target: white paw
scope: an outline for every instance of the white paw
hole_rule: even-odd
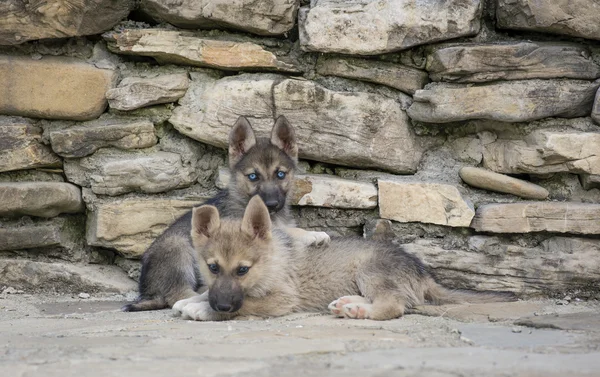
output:
[[[213,315],[213,311],[208,302],[200,302],[198,303],[190,303],[185,306],[181,312],[182,318],[186,319],[190,319],[198,321],[208,321],[212,320]]]
[[[344,318],[359,319],[366,319],[370,318],[371,308],[372,310],[372,304],[356,303],[351,303],[349,304],[343,305],[342,309]]]
[[[323,246],[329,244],[330,240],[330,238],[328,234],[324,232],[310,231],[308,231],[304,237],[304,241],[307,246]]]
[[[365,298],[361,296],[343,296],[336,300],[335,300],[328,305],[330,312],[337,317],[344,318],[357,318],[356,315],[359,315],[358,305],[364,307],[363,312],[368,309],[370,310],[371,305],[369,301]],[[365,315],[362,312],[361,315]]]

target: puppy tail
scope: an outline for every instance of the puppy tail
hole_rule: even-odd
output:
[[[120,309],[125,312],[133,312],[142,311],[157,310],[164,309],[169,307],[164,299],[160,298],[155,298],[148,300],[139,300],[133,303],[124,306]]]
[[[487,291],[460,290],[449,289],[439,284],[432,279],[431,279],[425,294],[427,300],[436,305],[464,303],[481,303],[504,302],[516,301],[517,299],[516,295],[512,292],[500,291],[499,292]]]

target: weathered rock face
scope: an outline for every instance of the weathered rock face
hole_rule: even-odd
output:
[[[591,116],[594,121],[598,124],[600,124],[600,89],[596,94],[592,110]]]
[[[24,216],[52,217],[62,213],[73,213],[82,212],[84,208],[80,189],[76,186],[69,183],[55,182],[8,182],[4,183],[0,183],[0,203],[2,203],[0,210],[0,217],[5,216],[5,217]]]
[[[408,183],[387,181],[378,179],[380,217],[401,222],[419,222],[437,224],[458,227],[466,227],[470,224],[475,212],[469,204],[463,199],[456,187],[444,184],[424,183]]]
[[[220,39],[213,37],[200,37],[188,32],[154,29],[128,29],[124,31],[104,34],[104,38],[109,42],[108,48],[115,53],[130,55],[150,56],[163,64],[169,63],[222,69],[235,71],[244,70],[257,70],[291,72],[298,72],[297,68],[291,63],[283,61],[273,53],[264,49],[260,44],[247,41]]]
[[[111,28],[121,20],[126,17],[133,7],[134,0],[62,0],[27,2],[16,0],[8,0],[0,3],[0,14],[4,15],[3,21],[0,27],[0,45],[6,45],[19,44],[31,40],[51,38],[60,38],[98,34]]]
[[[468,248],[461,250],[443,248],[428,240],[419,241],[413,244],[404,245],[408,251],[418,256],[434,270],[441,282],[453,287],[483,290],[508,290],[523,296],[532,296],[562,294],[566,291],[582,289],[588,289],[600,279],[600,265],[597,256],[600,251],[600,241],[593,239],[558,237],[549,238],[536,247],[524,247],[511,244],[496,237],[474,236],[469,239]]]
[[[329,76],[330,75],[360,80],[384,85],[392,87],[407,93],[412,94],[429,82],[428,74],[421,70],[393,63],[362,59],[350,58],[334,58],[321,56],[316,67],[318,74]]]
[[[285,115],[294,128],[299,144],[300,156],[308,159],[345,165],[350,163],[354,166],[375,167],[401,173],[414,172],[422,153],[414,138],[408,118],[398,102],[382,95],[358,92],[334,92],[309,81],[285,78],[275,75],[241,75],[215,80],[205,75],[192,73],[192,83],[186,95],[180,101],[181,106],[175,109],[170,121],[178,131],[197,140],[220,147],[226,146],[230,129],[240,114],[252,118],[252,126],[260,135],[267,135],[271,129],[276,116]]]
[[[119,195],[130,192],[158,193],[189,186],[197,179],[198,175],[192,166],[184,164],[179,154],[167,152],[131,152],[103,149],[90,156],[77,161],[68,160],[64,162],[65,173],[69,180],[81,186],[91,187],[93,193],[101,195]]]
[[[122,80],[116,88],[108,90],[106,94],[110,107],[119,110],[132,110],[153,105],[174,102],[184,95],[189,85],[189,80],[186,73],[179,74],[163,75],[156,77],[150,78],[128,77]]]
[[[405,0],[385,0],[381,1],[369,0],[321,0],[312,4],[310,9],[302,7],[299,17],[300,39],[301,46],[308,51],[332,52],[361,55],[371,55],[401,50],[417,45],[476,34],[480,30],[481,1],[475,0],[465,1],[461,0],[416,2]]]
[[[376,208],[377,204],[377,189],[374,184],[354,181],[340,178],[323,174],[297,174],[295,177],[295,189],[291,198],[291,205],[308,206],[313,206],[329,208],[364,209]],[[221,189],[225,189],[229,184],[232,175],[228,169],[223,168],[219,169],[218,176],[216,180],[216,186]]]
[[[108,147],[115,147],[121,149],[135,149],[151,147],[157,143],[153,122],[147,121],[142,121],[136,122],[124,121],[124,123],[111,121],[105,124],[93,125],[83,125],[50,132],[49,135],[53,150],[58,154],[64,157],[77,158],[89,155],[101,148]]]
[[[16,119],[4,118],[0,120],[0,172],[10,171],[40,167],[52,167],[61,166],[61,159],[53,153],[50,147],[46,146],[41,143],[42,130],[29,124],[25,121],[21,119]]]
[[[31,292],[63,292],[74,293],[87,292],[91,293],[98,292],[129,293],[137,290],[136,283],[127,277],[124,271],[115,266],[81,265],[77,265],[62,263],[49,263],[26,260],[14,260],[0,259],[0,286],[11,286],[17,289],[22,289]]]
[[[596,188],[600,189],[600,175],[596,175],[582,174],[580,177],[581,182],[582,186],[585,190],[590,190]]]
[[[29,57],[7,56],[0,56],[0,77],[10,77],[12,80],[2,80],[2,85],[0,91],[0,113],[8,115],[17,115],[38,118],[78,120],[85,120],[97,118],[105,109],[108,104],[104,93],[114,85],[116,78],[115,70],[100,69],[76,59],[61,57],[51,57],[47,56],[40,60],[33,60]]]
[[[483,82],[500,80],[541,79],[567,78],[572,79],[584,79],[593,80],[600,77],[600,66],[592,60],[590,52],[586,47],[574,44],[562,43],[521,42],[517,43],[481,44],[455,44],[435,48],[433,52],[428,55],[426,68],[432,80],[436,81],[461,82]]]
[[[146,198],[144,199],[130,199],[98,204],[94,210],[88,212],[87,229],[87,241],[89,245],[115,249],[126,257],[135,258],[141,256],[154,239],[160,235],[165,229],[194,206],[201,204],[205,200],[182,200]]]
[[[571,132],[535,131],[522,140],[508,140],[500,139],[484,145],[483,162],[485,167],[496,172],[507,173],[525,173],[542,174],[560,172],[566,172],[596,174],[600,174],[600,133],[584,132]]]
[[[526,80],[522,81],[502,82],[476,86],[454,84],[436,83],[430,84],[423,90],[417,91],[413,97],[414,101],[408,111],[408,115],[415,120],[434,123],[444,123],[472,119],[486,119],[507,122],[519,122],[530,121],[550,117],[558,117],[571,118],[590,115],[593,99],[600,82],[593,82],[578,80]]]
[[[498,27],[502,28],[561,34],[592,39],[600,39],[600,25],[597,21],[599,12],[597,0],[590,0],[573,2],[566,0],[497,0],[497,14]]]
[[[488,170],[472,167],[462,167],[459,173],[462,180],[470,185],[476,187],[493,191],[511,194],[524,198],[537,199],[545,199],[549,196],[549,192],[545,188],[523,180],[496,173]]]
[[[288,31],[295,25],[295,19],[299,4],[297,0],[267,0],[263,1],[243,0],[232,2],[228,0],[182,0],[174,2],[167,0],[141,0],[141,9],[157,20],[164,21],[183,28],[229,28],[242,30],[261,35],[279,35]]]
[[[479,207],[471,226],[477,231],[497,233],[511,233],[548,232],[580,234],[600,234],[600,204],[568,202],[521,202],[519,203],[493,204],[484,205]]]

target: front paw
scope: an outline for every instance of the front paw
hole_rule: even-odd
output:
[[[202,302],[198,303],[189,303],[182,308],[181,313],[183,319],[189,319],[199,321],[208,321],[215,320],[214,310],[210,306],[209,302]]]
[[[304,243],[308,246],[322,246],[326,245],[330,243],[330,238],[328,234],[324,232],[310,231],[308,231],[303,238]]]

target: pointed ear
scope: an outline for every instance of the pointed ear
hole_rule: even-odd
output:
[[[298,148],[295,136],[294,130],[288,121],[285,116],[281,115],[276,120],[271,133],[271,143],[280,148],[296,162],[298,158]]]
[[[242,222],[241,228],[242,232],[248,235],[253,239],[258,237],[263,240],[267,240],[271,238],[271,219],[267,208],[260,196],[255,195],[249,202],[246,208]]]
[[[194,247],[198,248],[206,244],[209,238],[211,238],[220,227],[220,217],[216,207],[209,205],[204,205],[193,209],[192,214],[192,218],[191,235]]]
[[[250,123],[244,116],[240,116],[237,120],[229,134],[229,164],[232,169],[246,152],[256,144],[256,139]]]

